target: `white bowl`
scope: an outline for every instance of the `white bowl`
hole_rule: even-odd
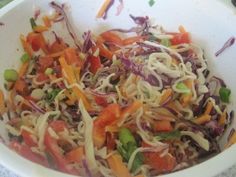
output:
[[[102,30],[112,27],[127,28],[133,25],[128,16],[130,14],[137,16],[142,16],[146,15],[155,18],[157,23],[160,24],[170,31],[176,31],[179,25],[183,25],[187,30],[191,32],[194,41],[199,44],[205,49],[210,68],[213,68],[213,72],[223,78],[232,91],[232,102],[230,107],[235,111],[236,85],[236,73],[235,69],[236,63],[236,45],[226,50],[223,54],[216,58],[214,54],[224,43],[230,37],[236,35],[236,9],[230,8],[230,4],[224,6],[223,1],[211,0],[180,0],[176,1],[170,0],[157,0],[154,6],[150,7],[147,0],[140,1],[128,0],[124,0],[125,7],[120,16],[115,15],[115,6],[110,9],[107,21],[95,19],[96,14],[103,0],[64,0],[58,2],[67,2],[70,6],[70,17],[75,27],[76,31],[80,34],[84,31],[90,29],[96,33]],[[31,29],[29,22],[29,18],[33,16],[35,9],[40,8],[42,12],[48,13],[53,10],[48,6],[49,0],[16,0],[0,10],[0,21],[6,25],[0,27],[0,82],[2,88],[3,82],[3,72],[5,68],[17,67],[19,63],[19,58],[23,52],[19,40],[19,34],[27,34]],[[69,177],[70,175],[63,174],[43,167],[26,160],[10,150],[2,144],[0,144],[0,163],[17,174],[23,177]],[[236,155],[236,145],[233,146],[214,157],[202,163],[181,171],[162,176],[171,177],[194,177],[213,176],[228,168],[236,162],[235,153]],[[67,35],[64,25],[60,25],[57,29],[63,36]],[[228,131],[221,141],[221,145],[225,143]],[[0,133],[4,134],[4,128],[0,126]],[[232,126],[236,129],[236,122],[234,121]]]

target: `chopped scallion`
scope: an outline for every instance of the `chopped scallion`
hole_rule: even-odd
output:
[[[4,72],[4,79],[9,82],[15,82],[18,78],[18,74],[16,70],[12,69],[6,69]]]
[[[176,88],[181,91],[181,93],[190,93],[191,91],[184,83],[180,82],[176,85]]]
[[[165,46],[167,47],[171,46],[171,43],[169,39],[162,39],[160,43]]]
[[[231,90],[227,88],[223,87],[221,87],[219,91],[219,93],[221,101],[228,103],[229,101],[230,93],[231,95]]]
[[[48,68],[45,70],[45,74],[48,75],[53,74],[53,69],[52,68]]]
[[[29,61],[30,57],[27,53],[24,53],[21,58],[21,62],[24,63],[28,61]]]
[[[33,30],[37,25],[34,19],[35,18],[30,18],[30,23]]]
[[[155,0],[149,0],[149,6],[151,7],[155,4]]]

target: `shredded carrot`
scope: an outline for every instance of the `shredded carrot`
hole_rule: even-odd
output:
[[[69,93],[70,92],[66,90],[64,93],[65,93],[66,97],[68,97],[69,100],[66,101],[67,104],[72,105],[75,103],[76,99],[73,95]]]
[[[135,101],[130,105],[123,110],[120,117],[119,122],[121,122],[125,119],[130,115],[136,111],[143,106],[142,102],[141,102],[137,100]]]
[[[199,117],[193,120],[193,122],[200,125],[208,122],[211,120],[211,116],[206,114],[204,114]]]
[[[162,120],[158,121],[155,121],[154,128],[155,131],[160,132],[168,132],[173,130],[173,128],[170,121],[166,120]]]
[[[31,58],[33,56],[33,52],[29,44],[26,40],[24,36],[22,35],[20,35],[20,40],[24,50]]]
[[[180,101],[183,107],[185,107],[191,102],[192,98],[192,92],[188,94],[182,94],[181,99],[180,97]],[[184,81],[184,83],[191,91],[192,89],[193,80],[189,79],[188,79]]]
[[[51,27],[51,22],[48,16],[43,16],[42,20],[43,20],[45,26],[49,28]]]
[[[120,45],[120,46],[123,45],[123,41],[122,40],[116,33],[108,31],[104,32],[101,34],[101,36],[106,42],[111,42],[115,44]]]
[[[67,80],[70,85],[73,84],[77,83],[76,77],[74,71],[73,72],[73,67],[67,64],[65,59],[64,57],[60,57],[59,60],[61,66],[63,71],[65,72],[63,74],[64,76]],[[75,94],[76,94],[77,98],[77,99],[81,99],[83,102],[86,108],[89,110],[91,109],[91,106],[86,97],[84,93],[77,87],[73,87],[72,89]]]
[[[84,147],[79,147],[75,149],[73,149],[73,150],[69,152],[65,155],[66,159],[69,163],[74,162],[80,163],[84,156]]]
[[[48,31],[48,27],[40,25],[36,26],[33,28],[34,31],[39,33],[43,32]]]
[[[19,72],[19,76],[20,78],[24,76],[27,71],[29,64],[29,62],[27,62],[23,63],[20,67]]]
[[[176,107],[176,103],[173,101],[169,103],[166,105],[166,106],[170,108],[179,114],[180,114],[180,112],[177,106]]]
[[[118,132],[119,130],[118,126],[116,125],[108,125],[110,126],[106,126],[105,129],[106,132]]]
[[[6,111],[5,101],[3,92],[0,88],[0,114],[3,115]]]
[[[167,99],[168,101],[169,97],[171,97],[173,94],[173,90],[169,88],[164,90],[163,89],[162,95],[160,101],[159,105],[160,104],[161,105],[166,102]]]
[[[179,65],[179,61],[177,59],[173,58],[172,59],[172,63],[176,65]]]
[[[64,51],[59,51],[61,52],[57,52],[46,55],[45,57],[56,58],[60,57],[60,56],[64,55]]]
[[[179,27],[179,32],[182,33],[186,33],[186,32],[185,28],[181,25]]]
[[[14,110],[15,110],[15,106],[16,108],[14,101],[14,100],[16,93],[14,89],[10,91],[9,96],[10,99],[9,100],[10,107]]]
[[[111,169],[116,176],[117,177],[131,177],[131,173],[130,175],[128,168],[125,165],[122,160],[122,157],[118,154],[115,154],[111,155],[111,156],[107,158],[107,161]]]
[[[125,39],[122,41],[123,45],[128,45],[132,44],[136,42],[140,42],[144,40],[143,39],[147,36],[133,36],[135,37],[130,37]]]
[[[100,55],[108,59],[112,60],[113,55],[114,54],[102,45],[98,44],[99,52],[100,50]]]
[[[218,121],[218,123],[220,126],[224,126],[226,124],[227,118],[227,113],[225,110],[221,115]]]
[[[112,0],[105,0],[105,1],[102,5],[96,16],[96,18],[101,18],[105,15],[104,14],[109,6]]]
[[[225,148],[228,148],[232,145],[236,143],[236,133],[235,130],[229,139],[228,143],[225,145]]]
[[[213,107],[213,103],[210,101],[208,101],[205,112],[203,113],[206,114],[210,114],[211,111]]]

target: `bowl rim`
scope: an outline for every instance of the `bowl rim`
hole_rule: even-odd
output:
[[[11,150],[6,146],[0,142],[0,164],[14,173],[23,177],[42,177],[42,174],[44,174],[43,177],[50,177],[54,176],[61,177],[73,177],[73,175],[69,175],[52,169],[46,168],[40,165],[30,161],[22,157]],[[205,161],[191,167],[175,172],[169,174],[161,175],[159,176],[166,177],[189,177],[190,174],[193,177],[199,177],[199,172],[204,171],[204,176],[208,177],[209,176],[214,176],[220,173],[229,168],[236,163],[235,157],[233,155],[236,151],[236,145],[232,145],[232,146],[213,157]],[[7,13],[12,10],[19,5],[27,0],[17,0],[12,1],[0,9],[0,19]],[[227,159],[227,163],[222,163],[222,159]],[[38,171],[40,173],[34,173]],[[226,7],[229,8],[231,7]]]

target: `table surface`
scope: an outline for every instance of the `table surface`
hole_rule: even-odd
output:
[[[214,177],[236,177],[236,163],[235,165],[226,170],[220,174]],[[12,172],[0,165],[0,177],[19,177],[19,176]],[[13,0],[0,0],[0,8],[1,8],[7,4],[8,3],[12,1]],[[230,0],[221,0],[225,3],[229,5],[230,4]]]

